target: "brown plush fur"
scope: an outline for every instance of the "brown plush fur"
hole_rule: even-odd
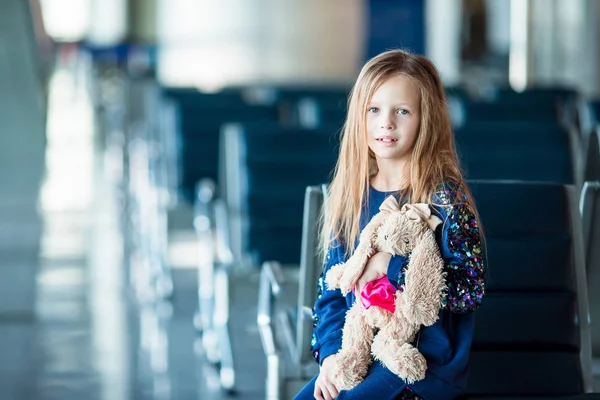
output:
[[[348,312],[343,330],[342,347],[337,356],[333,379],[340,390],[348,390],[359,384],[365,377],[373,357],[409,384],[424,378],[427,365],[423,356],[411,343],[422,325],[429,326],[436,322],[441,305],[442,293],[445,287],[445,277],[443,271],[443,262],[435,238],[435,228],[441,221],[432,214],[427,204],[404,205],[401,209],[394,197],[390,196],[382,203],[379,213],[374,216],[361,233],[359,243],[353,255],[344,263],[332,267],[326,277],[326,284],[330,290],[339,288],[345,296],[354,288],[371,256],[380,251],[396,255],[410,255],[403,290],[396,292],[396,311],[392,313],[382,308],[374,306],[366,310],[358,299]]]

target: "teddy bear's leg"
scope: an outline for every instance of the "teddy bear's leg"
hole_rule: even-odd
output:
[[[333,379],[339,390],[350,390],[361,382],[366,375],[371,362],[371,345],[374,334],[373,330],[366,322],[363,316],[362,305],[357,301],[347,313],[343,332],[342,349],[337,353],[336,364],[333,375]]]
[[[393,319],[384,327],[379,330],[373,341],[372,348],[372,352],[375,359],[380,361],[384,366],[403,379],[406,383],[410,384],[415,382],[424,378],[427,365],[425,358],[410,342],[413,339],[416,328],[404,318],[401,317]]]

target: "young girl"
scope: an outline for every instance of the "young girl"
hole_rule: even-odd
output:
[[[323,228],[323,245],[327,252],[325,269],[319,280],[319,292],[314,311],[313,355],[321,367],[319,374],[297,395],[296,399],[422,399],[433,400],[452,399],[463,393],[466,387],[470,346],[474,328],[474,310],[480,305],[484,291],[484,276],[479,225],[473,201],[461,173],[453,139],[443,86],[434,65],[424,57],[394,50],[376,56],[363,67],[350,97],[348,117],[341,140],[340,153],[328,199],[328,213]],[[404,271],[409,259],[379,252],[371,258],[354,292],[344,298],[339,290],[327,290],[322,279],[331,267],[346,260],[355,248],[361,230],[378,210],[383,200],[390,195],[395,195],[401,203],[429,203],[433,212],[445,222],[435,231],[445,266],[447,290],[444,294],[444,304],[436,324],[421,329],[414,343],[427,360],[426,378],[410,385],[374,360],[364,381],[350,391],[339,391],[331,377],[332,363],[341,347],[345,313],[356,300],[355,293],[365,298],[365,287],[387,275],[386,284],[402,290]]]

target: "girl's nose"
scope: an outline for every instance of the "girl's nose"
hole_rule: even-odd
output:
[[[382,119],[381,126],[381,128],[387,130],[391,130],[395,129],[395,124],[392,118],[388,116],[386,116],[386,117]]]

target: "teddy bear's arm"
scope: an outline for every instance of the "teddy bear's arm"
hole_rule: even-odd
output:
[[[356,285],[368,263],[369,259],[377,250],[375,244],[377,237],[377,230],[385,220],[388,214],[384,212],[380,212],[373,217],[363,230],[360,235],[359,243],[353,254],[346,263],[343,274],[340,279],[340,288],[344,294],[349,293]]]
[[[429,326],[437,321],[442,302],[443,294],[446,289],[444,267],[444,261],[441,255],[432,230],[424,234],[416,244],[410,257],[405,279],[403,294],[405,306],[403,311],[406,319],[415,324]]]

